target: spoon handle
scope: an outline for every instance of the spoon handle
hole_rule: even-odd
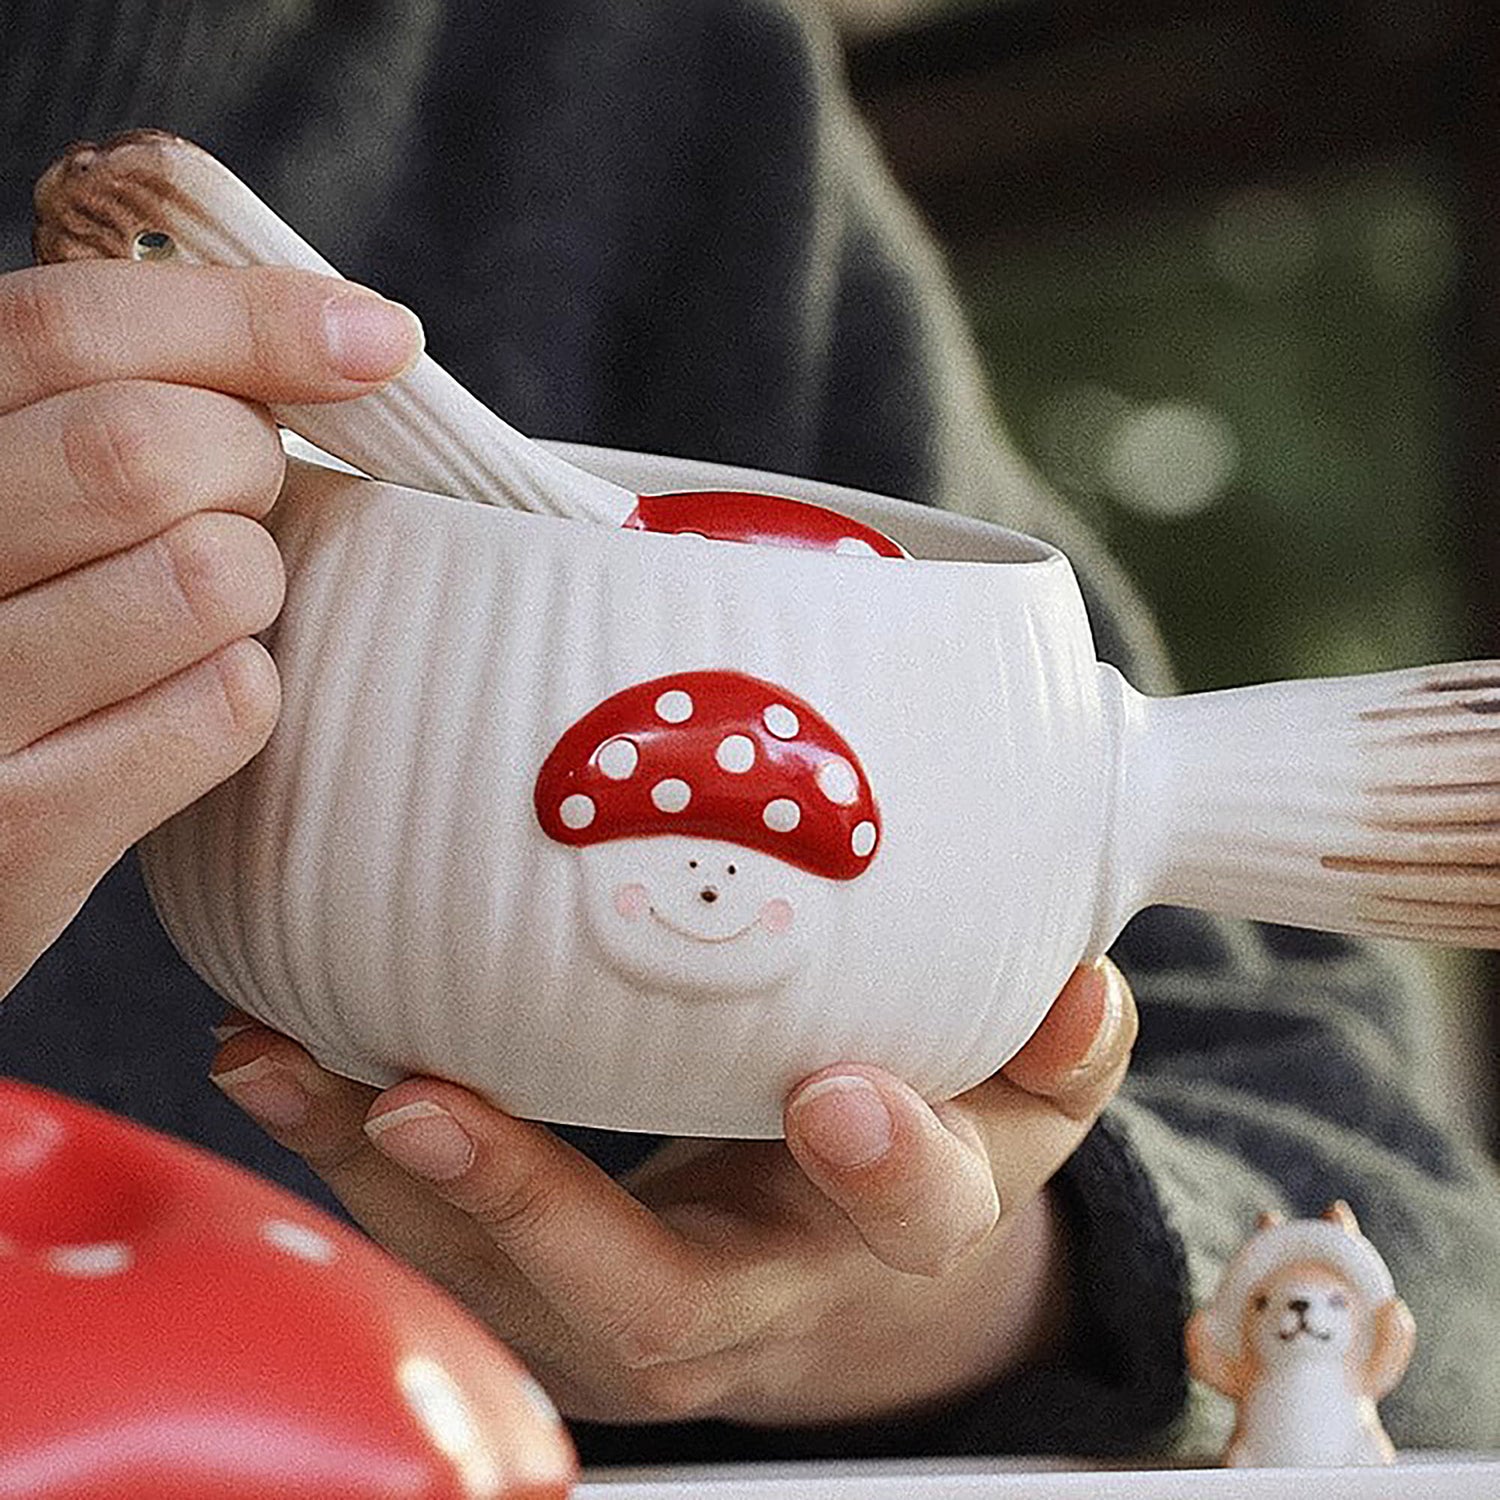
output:
[[[221,266],[280,265],[336,276],[340,274],[219,161],[192,143],[162,131],[134,131],[101,145],[78,143],[51,165],[37,184],[34,244],[39,262],[96,258],[163,260]],[[272,407],[277,422],[377,479],[462,498],[618,527],[636,510],[637,496],[556,457],[497,417],[425,353],[408,373],[369,395],[341,403]]]

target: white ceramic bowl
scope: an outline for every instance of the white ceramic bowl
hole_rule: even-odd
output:
[[[1479,854],[1455,856],[1441,816],[1450,802],[1497,817],[1492,750],[1412,745],[1457,713],[1462,731],[1500,726],[1473,707],[1494,702],[1500,674],[1491,664],[1147,702],[1097,661],[1069,562],[1048,546],[990,525],[832,486],[676,460],[568,447],[568,457],[637,491],[751,488],[808,499],[880,527],[920,561],[793,551],[632,532],[445,499],[302,464],[271,521],[288,563],[288,603],[267,639],[284,678],[284,714],[269,746],[250,766],[145,841],[144,870],[165,926],[193,967],[232,1002],[303,1042],[327,1068],[383,1086],[415,1072],[453,1078],[523,1117],[674,1134],[778,1136],[785,1093],[809,1072],[839,1059],[880,1063],[937,1100],[990,1075],[1026,1040],[1077,961],[1102,952],[1137,907],[1161,899],[1316,925],[1494,943],[1496,911]],[[1394,823],[1422,822],[1419,856],[1380,823]],[[1455,857],[1475,864],[1455,885]]]

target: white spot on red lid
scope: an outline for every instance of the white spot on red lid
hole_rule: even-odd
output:
[[[691,800],[691,789],[687,782],[679,778],[667,778],[654,785],[651,792],[651,801],[663,813],[677,813],[683,811]]]
[[[861,822],[854,828],[851,838],[851,846],[854,853],[861,858],[867,858],[873,851],[876,843],[877,835],[874,823],[867,820]]]
[[[674,724],[686,722],[693,715],[694,705],[691,696],[678,688],[661,693],[654,705],[656,714],[665,722]]]
[[[102,1242],[103,1243],[56,1246],[46,1254],[46,1262],[51,1269],[59,1274],[82,1279],[96,1279],[119,1274],[129,1269],[135,1261],[131,1247],[121,1242]]]
[[[794,800],[787,798],[776,798],[767,804],[763,813],[764,824],[774,832],[787,833],[794,831],[801,822],[802,810]]]
[[[639,753],[635,744],[628,738],[616,737],[604,743],[596,753],[595,758],[601,772],[610,779],[616,781],[628,780],[634,773],[639,763]]]
[[[880,556],[875,548],[867,541],[857,537],[849,536],[840,539],[836,544],[834,550],[836,554],[847,555]]]
[[[851,764],[842,757],[830,757],[819,766],[815,777],[818,788],[829,801],[840,806],[852,806],[858,797],[858,778]]]
[[[596,809],[593,799],[583,794],[572,794],[564,799],[559,808],[559,816],[564,826],[575,831],[588,828],[594,821]]]
[[[451,1373],[436,1360],[424,1355],[409,1355],[400,1362],[395,1375],[406,1404],[436,1447],[455,1465],[465,1494],[476,1500],[492,1500],[512,1476],[501,1474],[485,1430],[477,1420],[467,1397]]]
[[[764,710],[763,721],[768,731],[777,738],[788,740],[795,738],[800,732],[800,721],[796,713],[787,705],[780,703],[773,703]]]
[[[283,1219],[269,1219],[261,1227],[261,1238],[273,1247],[300,1259],[319,1264],[331,1263],[337,1256],[337,1246],[323,1234],[307,1226]]]
[[[744,774],[753,768],[756,753],[754,741],[744,734],[732,734],[725,737],[718,745],[715,756],[717,764],[725,771],[734,774]]]

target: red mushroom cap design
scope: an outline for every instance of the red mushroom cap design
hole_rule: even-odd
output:
[[[536,1384],[493,1336],[435,1286],[303,1200],[237,1167],[112,1115],[31,1085],[0,1079],[0,1488],[0,1496],[46,1500],[566,1500],[577,1465],[566,1431]]]
[[[727,669],[676,673],[630,687],[604,700],[570,727],[547,756],[535,785],[535,810],[548,836],[575,848],[617,839],[680,834],[720,840],[768,854],[808,872],[835,880],[853,880],[867,868],[882,836],[880,817],[866,773],[848,743],[810,704],[773,683]]]
[[[725,491],[702,491],[639,496],[636,508],[623,524],[623,528],[658,533],[698,535],[708,539],[854,555],[905,558],[910,556],[901,546],[878,530],[823,506],[768,494]]]

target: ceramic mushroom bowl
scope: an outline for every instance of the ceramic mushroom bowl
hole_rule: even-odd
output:
[[[987,1077],[1023,1044],[1076,962],[1104,951],[1132,912],[1159,901],[1302,925],[1495,947],[1500,931],[1500,663],[1483,662],[1149,701],[1098,661],[1069,562],[1042,543],[981,523],[826,484],[681,460],[543,446],[515,432],[425,357],[391,385],[351,403],[274,410],[280,422],[378,479],[300,465],[270,522],[288,563],[287,605],[267,639],[283,679],[284,715],[267,748],[249,767],[147,840],[144,865],[162,919],[185,956],[224,996],[305,1044],[327,1067],[381,1085],[418,1072],[452,1078],[526,1117],[671,1134],[777,1136],[784,1096],[802,1076],[838,1060],[881,1064],[937,1100]],[[104,255],[142,261],[138,275],[171,274],[170,261],[285,265],[338,274],[218,162],[178,137],[138,131],[102,147],[75,146],[38,183],[37,253],[54,261]]]
[[[665,459],[575,450],[571,457],[610,477],[650,488],[775,489],[881,529],[915,556],[763,547],[612,529],[445,499],[301,465],[271,523],[288,564],[288,603],[268,640],[283,677],[285,711],[269,746],[249,767],[146,841],[144,862],[158,910],[183,953],[221,994],[307,1045],[328,1068],[383,1085],[415,1072],[456,1079],[525,1117],[676,1134],[777,1135],[783,1096],[805,1074],[839,1059],[878,1062],[938,1099],[986,1077],[1024,1042],[1077,961],[1103,952],[1131,912],[1159,900],[1322,926],[1494,943],[1483,821],[1500,803],[1492,768],[1500,669],[1482,664],[1148,701],[1097,660],[1070,564],[1043,544],[984,524],[824,485]]]

